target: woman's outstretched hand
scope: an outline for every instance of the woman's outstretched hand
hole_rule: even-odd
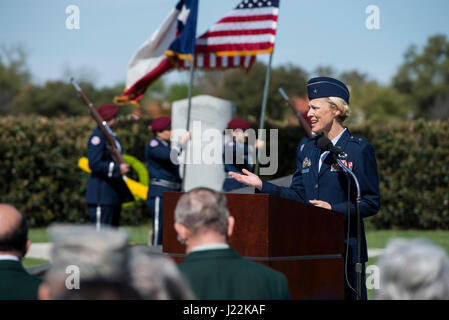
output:
[[[237,181],[247,185],[255,187],[260,190],[262,189],[262,180],[256,175],[245,169],[242,170],[243,174],[239,174],[235,172],[229,172],[229,175]]]

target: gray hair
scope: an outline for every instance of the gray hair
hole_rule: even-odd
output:
[[[379,260],[378,266],[380,271],[380,289],[375,294],[376,299],[383,300],[428,300],[449,299],[449,260],[447,254],[443,249],[424,239],[405,240],[403,239],[394,239],[388,243],[384,253]]]
[[[222,235],[226,236],[227,232],[227,223],[229,215],[226,198],[223,194],[208,188],[200,187],[201,188],[196,188],[186,193],[179,199],[175,211],[175,222],[182,224],[194,234],[198,234],[201,230],[208,229],[212,229],[218,232]]]
[[[51,255],[52,264],[45,276],[45,282],[49,285],[53,299],[62,299],[65,295],[67,290],[65,282],[68,276],[66,272],[70,266],[74,266],[79,270],[80,280],[81,283],[92,281],[117,281],[125,283],[129,280],[129,271],[127,267],[127,262],[129,257],[128,244],[129,240],[127,232],[104,226],[99,232],[92,225],[79,225],[57,224],[50,227],[50,234],[53,244]]]
[[[131,250],[131,258],[129,263],[129,267],[131,272],[131,284],[139,293],[143,299],[150,300],[190,300],[194,298],[193,294],[183,278],[174,262],[171,259],[160,254],[150,252],[149,248],[139,247],[133,247]]]

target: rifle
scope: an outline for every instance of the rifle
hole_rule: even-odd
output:
[[[71,77],[71,82],[77,91],[88,106],[91,114],[94,119],[97,123],[100,129],[105,136],[111,146],[111,154],[117,164],[126,163],[122,155],[117,148],[113,136],[113,132],[107,124],[107,122],[102,119],[97,110],[91,102],[75,80]]]
[[[303,128],[305,132],[305,133],[309,139],[312,139],[313,137],[310,126],[307,122],[303,116],[303,112],[302,114],[301,112],[296,110],[294,102],[290,99],[282,88],[283,87],[279,87],[278,91],[291,108],[292,110],[295,114],[298,120]]]

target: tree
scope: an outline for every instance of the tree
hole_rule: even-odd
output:
[[[257,61],[252,67],[249,72],[241,69],[233,69],[222,72],[220,77],[217,72],[210,74],[206,73],[201,75],[199,80],[201,92],[207,93],[218,97],[232,101],[237,104],[237,116],[245,118],[252,118],[252,120],[258,121],[260,116],[264,85],[266,70],[267,66]],[[267,102],[267,115],[273,119],[283,119],[285,113],[291,112],[278,92],[278,87],[282,87],[289,95],[302,95],[306,94],[306,74],[300,67],[290,65],[280,66],[272,69]],[[202,83],[215,84],[206,86],[206,90],[203,91]]]
[[[347,122],[354,124],[360,123],[367,120],[371,120],[385,122],[406,120],[414,113],[415,109],[413,102],[410,96],[401,93],[393,87],[381,85],[374,80],[369,78],[367,74],[358,72],[356,69],[338,74],[338,78],[347,85],[350,91],[350,106],[352,115]]]
[[[0,114],[8,114],[11,110],[11,103],[15,95],[18,94],[21,89],[30,82],[31,77],[26,65],[26,53],[24,48],[20,46],[17,46],[9,48],[4,47],[0,49]]]
[[[187,83],[176,83],[169,85],[165,93],[165,98],[170,102],[171,102],[188,98],[188,92],[189,84]],[[193,84],[192,92],[192,96],[198,95],[200,92],[197,87]]]
[[[417,105],[417,116],[429,117],[433,109],[448,106],[448,103],[436,103],[445,99],[449,92],[449,43],[444,35],[436,35],[429,38],[426,45],[420,53],[415,45],[411,45],[404,56],[405,61],[400,67],[393,80],[393,85],[399,92],[411,96]]]
[[[368,120],[372,120],[382,122],[404,121],[411,117],[415,109],[410,96],[401,93],[395,88],[388,86],[382,86],[373,80],[351,86],[351,102],[350,102],[352,114],[347,123],[359,123]]]
[[[49,117],[65,115],[68,116],[83,115],[87,115],[88,111],[87,107],[74,88],[71,83],[60,81],[48,81],[42,86],[31,84],[26,85],[14,98],[11,104],[11,109],[14,114],[29,114],[31,113],[43,115]],[[97,107],[102,104],[106,104],[113,103],[113,98],[121,93],[123,85],[119,85],[109,88],[97,89],[89,82],[79,82],[80,86],[95,106]]]

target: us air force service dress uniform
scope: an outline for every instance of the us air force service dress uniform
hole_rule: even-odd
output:
[[[147,205],[150,211],[150,215],[153,219],[153,235],[152,244],[157,245],[162,244],[162,214],[163,210],[162,201],[163,192],[173,192],[180,191],[182,186],[182,182],[179,171],[179,165],[171,161],[171,155],[177,157],[181,151],[182,145],[177,145],[171,148],[169,143],[157,137],[153,137],[147,144],[145,148],[145,156],[147,168],[150,179],[150,183],[147,196]],[[171,122],[164,118],[164,121],[153,121],[153,130],[158,131],[170,126]]]
[[[356,275],[355,271],[357,240],[356,195],[356,184],[337,162],[336,157],[333,153],[325,152],[321,155],[321,151],[317,144],[320,134],[314,138],[307,141],[303,140],[297,149],[296,159],[297,169],[293,176],[290,187],[279,187],[263,180],[261,192],[277,195],[283,198],[291,199],[310,204],[309,200],[321,200],[329,203],[332,210],[344,213],[345,225],[345,251],[348,244],[348,279],[351,286],[356,290]],[[343,132],[332,141],[334,145],[338,146],[347,154],[347,158],[343,160],[358,179],[361,191],[360,213],[362,218],[372,216],[378,212],[380,205],[380,198],[377,167],[373,146],[362,137],[353,136],[346,127]],[[361,259],[363,263],[362,298],[366,300],[365,271],[365,263],[368,259],[364,228],[362,219]],[[346,299],[355,299],[355,294],[347,285],[345,280],[345,293]],[[349,240],[347,236],[348,218],[349,220]],[[352,190],[348,195],[348,186],[349,182]],[[348,196],[350,200],[349,204],[350,216],[348,216]],[[319,87],[319,91],[325,91],[326,87]]]
[[[223,155],[224,169],[226,173],[226,177],[222,188],[224,192],[226,192],[245,187],[247,186],[229,176],[229,172],[234,172],[241,173],[243,169],[245,169],[251,172],[254,170],[255,159],[251,159],[251,155],[256,156],[256,148],[247,144],[248,143],[238,142],[234,139],[224,145]],[[228,124],[227,128],[230,129],[235,130],[239,129],[243,131],[247,130],[251,125],[251,123],[242,119],[234,118]]]
[[[88,212],[91,219],[96,225],[98,229],[101,224],[113,226],[119,226],[121,208],[122,203],[133,200],[133,198],[120,173],[120,167],[113,159],[110,150],[110,145],[102,131],[97,127],[92,133],[89,139],[87,155],[91,172],[88,181],[86,193],[86,201],[88,205]],[[116,106],[110,105],[103,105],[99,107],[98,111],[105,121],[111,119],[117,112]],[[121,146],[118,140],[114,133],[114,137],[118,151],[121,151]]]

